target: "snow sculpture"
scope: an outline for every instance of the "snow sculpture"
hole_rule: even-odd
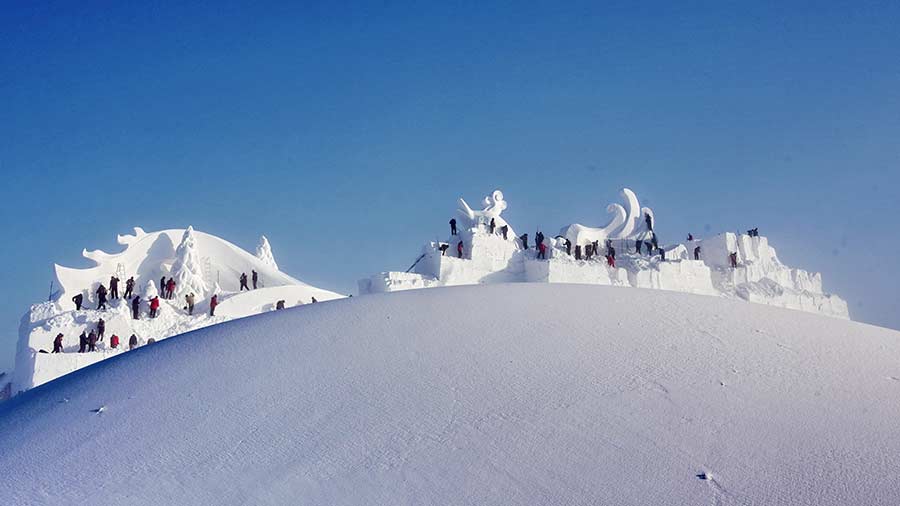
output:
[[[618,204],[610,204],[607,208],[607,212],[613,215],[612,220],[605,226],[601,228],[594,228],[579,224],[572,224],[562,228],[560,234],[571,241],[575,245],[583,246],[596,241],[603,242],[607,239],[626,239],[651,240],[653,233],[651,228],[647,226],[645,216],[650,216],[651,222],[655,228],[655,217],[652,210],[646,207],[641,208],[638,200],[633,191],[627,188],[622,188],[620,195],[625,203],[625,207]]]
[[[279,270],[273,255],[270,244],[265,235],[262,235],[260,239],[260,243],[257,247],[256,252],[256,257],[266,265],[270,266],[275,270]]]
[[[641,209],[637,198],[634,192],[627,188],[623,188],[620,192],[621,197],[625,203],[625,207],[627,214],[626,220],[623,227],[615,234],[614,239],[626,239],[631,238],[632,234],[640,224],[641,218]]]
[[[159,296],[159,293],[153,280],[150,280],[147,284],[143,293],[144,299],[148,301],[153,298]]]
[[[199,299],[203,299],[208,289],[204,280],[202,265],[193,229],[190,225],[184,233],[180,244],[176,249],[176,257],[172,267],[173,276],[175,280],[177,293],[182,294],[194,293]]]
[[[475,227],[481,224],[488,224],[493,218],[495,223],[496,228],[500,229],[505,226],[509,226],[508,235],[510,239],[517,237],[512,228],[500,215],[508,206],[504,198],[502,191],[496,189],[490,196],[486,196],[483,201],[483,209],[479,211],[472,210],[463,198],[458,199],[460,207],[457,212],[469,222],[469,227]]]
[[[598,240],[602,245],[612,233],[623,225],[626,220],[626,213],[624,208],[618,204],[610,204],[607,208],[607,212],[614,215],[609,224],[601,228],[593,228],[578,224],[574,224],[561,228],[560,235],[571,241],[573,245],[579,245],[584,246]]]

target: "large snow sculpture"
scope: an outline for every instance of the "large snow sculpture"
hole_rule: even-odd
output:
[[[655,217],[652,210],[646,207],[641,208],[638,200],[634,192],[627,188],[622,188],[620,195],[625,203],[625,207],[618,204],[612,204],[607,207],[607,212],[614,215],[612,219],[606,226],[599,228],[594,228],[579,224],[572,224],[562,228],[560,234],[571,241],[575,245],[583,246],[596,241],[603,242],[607,239],[626,239],[651,240],[653,235],[652,228],[647,225],[646,217],[649,216],[651,224],[655,227]]]
[[[201,260],[196,243],[193,229],[190,225],[184,233],[180,244],[176,249],[176,257],[172,267],[172,271],[178,294],[194,293],[200,300],[204,297],[208,289],[204,280]]]
[[[271,267],[275,270],[279,270],[273,255],[270,244],[266,236],[262,235],[260,239],[260,244],[257,246],[256,253],[257,258],[267,265]]]
[[[478,211],[472,210],[463,198],[458,199],[460,207],[457,212],[464,218],[468,220],[469,227],[475,227],[481,224],[488,224],[493,218],[497,229],[508,226],[508,237],[515,238],[516,236],[511,226],[501,217],[501,213],[508,207],[507,203],[504,199],[503,193],[499,190],[495,190],[491,195],[484,198],[482,211]]]

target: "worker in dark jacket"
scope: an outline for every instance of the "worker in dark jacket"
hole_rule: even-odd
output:
[[[63,344],[62,346],[63,334],[59,333],[54,340],[54,345],[52,353],[59,353],[63,352]]]
[[[258,281],[258,273],[254,270],[252,270],[252,276],[251,276],[253,288],[254,290],[257,289]]]
[[[88,341],[88,337],[84,331],[80,334],[79,339],[79,349],[78,353],[84,353],[86,349]]]
[[[132,298],[134,286],[135,282],[133,277],[130,277],[126,282],[126,290],[124,294],[124,299],[129,300]]]
[[[242,291],[245,289],[249,291],[250,291],[250,289],[247,282],[248,280],[246,273],[242,273],[239,279],[240,283],[240,290],[238,291]]]
[[[115,299],[119,298],[118,290],[118,286],[119,278],[113,275],[110,279],[110,286],[109,290],[110,294],[110,298]]]
[[[100,318],[97,325],[97,332],[98,338],[101,342],[103,340],[105,333],[105,321],[101,318]]]
[[[210,300],[210,316],[214,316],[215,314],[215,309],[218,304],[218,297],[217,295],[213,295]]]
[[[140,303],[141,301],[140,296],[135,296],[132,302],[132,316],[134,320],[140,320]]]
[[[135,334],[132,334],[129,339],[129,350],[133,349],[138,346],[138,340]]]
[[[72,300],[76,307],[76,310],[81,310],[82,305],[83,301],[83,294],[79,293],[72,298]]]
[[[88,352],[92,352],[96,351],[97,336],[95,332],[93,331],[92,330],[88,336]]]
[[[450,219],[449,223],[451,230],[451,235],[457,235],[457,222],[454,217]]]
[[[96,292],[98,299],[98,310],[106,310],[107,294],[107,290],[101,282]]]

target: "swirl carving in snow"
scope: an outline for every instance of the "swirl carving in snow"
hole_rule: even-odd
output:
[[[560,234],[570,241],[575,245],[579,245],[583,246],[597,241],[602,242],[609,238],[611,233],[623,225],[626,219],[626,213],[624,208],[618,204],[610,204],[607,208],[607,212],[614,215],[609,224],[601,228],[595,228],[589,227],[579,224],[572,224],[562,229]]]
[[[510,237],[516,237],[512,227],[501,217],[501,213],[509,206],[504,199],[503,193],[499,190],[495,190],[490,196],[486,196],[483,201],[483,209],[479,211],[472,210],[463,198],[458,198],[459,206],[458,211],[459,215],[467,220],[469,227],[474,227],[481,223],[488,224],[493,218],[497,229],[501,228],[504,226],[509,226],[509,232]]]
[[[562,228],[560,234],[569,240],[575,245],[583,246],[596,241],[602,242],[608,239],[634,239],[649,240],[652,234],[646,223],[645,215],[649,215],[652,222],[655,226],[655,218],[652,210],[646,207],[641,208],[638,200],[633,191],[627,188],[622,188],[620,195],[625,205],[611,204],[607,207],[607,212],[613,215],[612,220],[605,226],[601,228],[595,228],[575,223]]]

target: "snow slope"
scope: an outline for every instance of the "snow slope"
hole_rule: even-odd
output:
[[[604,286],[518,283],[420,290],[340,300],[259,315],[188,333],[88,367],[0,404],[0,466],[5,472],[0,504],[551,504],[900,505],[900,362],[900,333],[853,322],[733,300],[672,292]]]

